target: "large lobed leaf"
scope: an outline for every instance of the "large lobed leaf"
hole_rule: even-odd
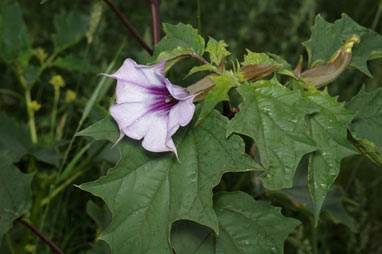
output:
[[[81,185],[81,189],[88,191],[104,200],[110,208],[113,218],[111,225],[102,233],[101,238],[110,244],[113,253],[171,253],[171,248],[169,240],[170,227],[173,222],[183,219],[194,221],[209,227],[218,233],[219,229],[218,222],[212,204],[212,188],[218,184],[223,173],[230,171],[242,171],[260,169],[244,152],[244,144],[238,136],[232,136],[229,140],[225,138],[226,127],[228,120],[216,112],[214,112],[195,128],[192,123],[186,128],[181,129],[175,138],[179,157],[179,162],[173,154],[157,154],[148,152],[141,148],[140,142],[126,138],[118,144],[121,154],[121,159],[115,168],[109,170],[107,176],[95,181]],[[83,131],[79,135],[90,135],[96,138],[104,138],[114,141],[118,138],[119,130],[111,118],[107,118]]]
[[[293,187],[288,189],[284,189],[277,192],[282,193],[288,196],[288,198],[292,200],[294,205],[298,207],[304,206],[313,216],[314,212],[313,201],[309,190],[308,183],[308,156],[303,158],[298,167],[293,181]],[[343,192],[339,186],[333,185],[328,192],[324,202],[322,206],[322,212],[330,218],[332,222],[336,224],[341,223],[345,225],[353,232],[357,232],[356,224],[354,219],[351,215],[347,213],[342,203],[346,196],[345,196]]]
[[[350,126],[351,133],[357,138],[370,140],[375,144],[379,152],[382,153],[382,88],[378,89],[371,92],[366,92],[365,88],[363,88],[358,95],[354,97],[350,102],[346,104],[346,108],[353,111],[357,113],[354,120]]]
[[[13,221],[26,213],[29,209],[31,205],[32,194],[31,189],[31,182],[34,174],[24,174],[20,172],[18,168],[13,165],[11,159],[5,151],[0,151],[0,241],[1,241],[3,234],[7,232],[12,226]]]
[[[346,110],[343,103],[338,103],[335,97],[331,97],[325,90],[321,92],[317,91],[312,93],[307,93],[306,98],[313,103],[319,108],[319,113],[312,115],[309,119],[310,130],[312,138],[317,142],[318,150],[311,154],[309,165],[309,186],[313,200],[314,206],[315,223],[317,224],[321,207],[323,203],[324,199],[339,173],[341,160],[345,157],[355,154],[356,149],[347,142],[347,129],[354,116],[352,112]]]
[[[219,222],[220,232],[217,237],[212,230],[192,222],[184,221],[178,222],[173,228],[171,241],[177,254],[196,253],[210,254],[219,253],[228,253],[233,254],[237,253],[260,254],[270,254],[283,253],[283,243],[288,234],[300,223],[297,220],[285,217],[281,215],[280,208],[272,207],[269,203],[261,201],[255,201],[252,197],[245,193],[241,192],[222,192],[215,195],[214,200],[214,206]]]
[[[231,121],[226,134],[228,135],[234,132],[246,135],[252,138],[256,143],[257,148],[259,152],[261,161],[266,170],[262,177],[263,184],[268,189],[275,190],[292,186],[293,178],[294,174],[299,162],[304,154],[311,152],[317,149],[315,141],[310,138],[305,128],[305,116],[317,111],[317,107],[302,97],[300,92],[290,90],[284,87],[275,80],[257,81],[254,85],[242,85],[237,89],[243,98],[243,102],[240,106],[240,111]]]
[[[378,34],[374,31],[361,26],[358,24],[345,14],[343,14],[342,17],[333,24],[326,21],[319,15],[316,17],[315,24],[312,28],[312,34],[310,40],[303,43],[307,50],[309,57],[309,62],[314,65],[318,61],[322,60],[326,62],[329,61],[332,56],[342,45],[345,40],[349,38],[353,34],[360,36],[360,44],[355,45],[352,51],[352,59],[350,64],[360,71],[371,77],[371,74],[367,67],[367,59],[374,59],[382,56],[382,36]]]

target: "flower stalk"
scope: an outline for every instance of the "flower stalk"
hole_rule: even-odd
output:
[[[120,20],[133,35],[138,41],[145,50],[151,55],[153,55],[153,50],[139,34],[134,28],[123,14],[117,9],[115,5],[108,0],[104,0],[117,16]]]
[[[28,127],[30,132],[31,138],[32,143],[36,144],[38,142],[38,138],[36,128],[34,113],[38,107],[34,107],[35,103],[32,102],[31,97],[30,89],[26,87],[25,92],[25,97],[27,110],[28,118]]]

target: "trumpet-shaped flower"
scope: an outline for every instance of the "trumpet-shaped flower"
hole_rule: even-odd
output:
[[[120,137],[117,142],[125,136],[138,140],[143,139],[142,145],[146,150],[154,152],[160,152],[171,151],[178,154],[172,138],[180,126],[186,126],[191,120],[195,110],[193,100],[196,95],[190,95],[184,88],[171,84],[164,74],[165,61],[151,66],[139,65],[135,63],[132,59],[126,59],[118,71],[108,76],[117,80],[116,95],[116,104],[111,106],[110,111],[112,116],[119,126],[120,132]]]

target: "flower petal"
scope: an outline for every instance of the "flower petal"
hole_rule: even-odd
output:
[[[156,121],[157,117],[153,114],[146,114],[139,119],[134,122],[130,125],[122,129],[123,133],[129,137],[138,140],[142,139],[147,133],[151,126],[154,121]]]
[[[115,121],[116,121],[118,125],[121,130],[125,128],[133,123],[138,119],[143,116],[149,111],[146,105],[142,104],[144,103],[136,102],[138,103],[125,103],[112,105],[110,108],[110,112]]]
[[[194,98],[190,98],[190,99],[184,101],[180,101],[175,105],[174,105],[170,111],[169,115],[168,126],[169,130],[171,130],[176,124],[182,126],[186,126],[192,119],[195,110],[195,106],[192,102]]]
[[[157,95],[157,94],[153,93],[147,88],[141,86],[137,86],[131,85],[127,82],[125,81],[119,80],[117,81],[116,96],[116,101],[119,105],[120,103],[135,102],[146,102],[152,100],[154,100]],[[164,92],[163,93],[167,92],[168,93],[166,89],[162,91]]]
[[[165,77],[164,74],[164,70],[165,60],[159,63],[151,66],[139,65],[134,61],[129,58],[124,61],[122,66],[113,74],[103,74],[109,77],[123,81],[131,85],[137,86],[152,87],[164,87],[164,81]]]
[[[185,89],[179,86],[171,84],[169,80],[167,79],[165,79],[165,82],[167,90],[168,90],[172,97],[173,97],[178,100],[184,100],[188,98],[189,94]]]
[[[168,119],[166,115],[160,114],[154,114],[156,118],[152,123],[148,131],[143,140],[142,145],[146,150],[154,152],[159,152],[172,151],[176,153],[176,149],[171,137],[168,140],[167,135],[168,130],[167,127],[167,121]]]

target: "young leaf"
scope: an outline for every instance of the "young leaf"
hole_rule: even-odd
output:
[[[212,228],[215,232],[219,231],[218,223],[212,205],[212,188],[218,184],[223,173],[230,171],[242,171],[260,169],[258,165],[245,154],[243,141],[237,136],[233,136],[227,140],[225,137],[226,127],[228,120],[215,111],[195,128],[192,123],[186,128],[182,128],[175,137],[179,158],[179,162],[173,153],[159,154],[148,152],[142,148],[139,141],[126,138],[118,144],[121,154],[121,159],[115,168],[109,170],[108,175],[93,182],[82,184],[80,188],[102,198],[110,208],[113,218],[111,225],[102,233],[101,238],[110,244],[113,253],[171,253],[171,247],[169,241],[169,230],[173,222],[182,219],[192,220]],[[118,127],[110,133],[110,125],[117,125],[109,118],[81,132],[81,136],[89,134],[97,138],[103,137],[115,141],[119,135]]]
[[[313,115],[309,117],[309,123],[312,138],[317,142],[318,150],[311,154],[309,165],[309,185],[314,204],[314,209],[315,223],[317,224],[321,207],[325,197],[331,186],[339,173],[341,160],[345,157],[356,154],[355,148],[348,143],[346,139],[347,135],[347,128],[354,117],[353,113],[345,109],[344,104],[338,103],[336,98],[332,97],[325,91],[308,94],[305,97],[319,108],[319,113]]]
[[[31,205],[32,194],[31,191],[31,182],[34,174],[24,174],[19,171],[19,169],[14,166],[7,153],[3,151],[0,151],[0,195],[1,199],[0,206],[0,241],[1,241],[3,234],[7,232],[12,226],[13,221],[26,213],[29,209]]]
[[[0,4],[0,58],[9,63],[30,50],[32,42],[26,26],[22,17],[22,13],[20,8],[17,2],[9,3],[9,5],[7,1],[3,1]]]
[[[353,111],[357,113],[353,121],[350,126],[351,133],[358,139],[366,139],[373,142],[376,146],[379,152],[382,153],[382,135],[381,131],[382,125],[382,88],[378,89],[371,92],[366,92],[366,88],[363,88],[358,95],[354,97],[350,102],[346,104],[346,108]]]
[[[228,45],[222,40],[221,40],[218,42],[212,38],[210,36],[210,38],[207,44],[206,51],[207,52],[209,53],[211,62],[215,64],[217,66],[219,66],[221,62],[226,56],[230,55],[230,53],[226,48]]]
[[[256,143],[262,164],[267,170],[262,176],[262,182],[267,189],[275,190],[292,186],[293,178],[297,166],[303,155],[316,150],[316,144],[309,136],[305,128],[305,123],[304,119],[305,115],[310,114],[317,111],[317,107],[302,97],[300,92],[295,91],[291,91],[274,80],[265,80],[256,82],[253,86],[247,85],[242,85],[237,89],[243,98],[243,102],[240,106],[240,111],[231,121],[227,131],[227,136],[234,132],[246,135],[252,138]]]
[[[217,103],[221,102],[222,101],[229,101],[228,93],[230,89],[239,85],[239,84],[236,78],[233,74],[232,72],[225,71],[222,75],[218,76],[211,76],[210,79],[214,81],[215,85],[215,87],[209,92],[208,96],[205,100],[200,114],[197,123],[198,124],[213,110]]]
[[[165,70],[165,74],[170,69],[178,62],[186,57],[182,55],[190,55],[195,54],[195,50],[191,48],[187,48],[177,47],[176,48],[169,50],[161,51],[157,58],[153,63],[158,63],[166,59]]]
[[[154,52],[152,58],[153,62],[158,57],[161,52],[166,51],[172,50],[176,48],[180,47],[184,49],[190,49],[194,50],[195,54],[201,56],[204,52],[205,42],[203,38],[199,35],[197,30],[191,27],[191,25],[187,25],[180,23],[176,25],[172,25],[164,23],[163,28],[166,35],[159,43],[155,45]]]
[[[77,11],[73,10],[65,17],[61,17],[57,15],[54,18],[54,24],[56,29],[56,33],[53,37],[55,48],[56,52],[60,51],[76,43],[85,36],[88,29],[89,23],[89,17],[85,15],[81,14]]]
[[[215,236],[214,232],[195,223],[183,221],[176,224],[172,233],[172,243],[177,254],[192,253],[203,253],[207,254],[222,253],[246,253],[250,254],[255,253],[268,254],[283,253],[283,242],[288,235],[300,222],[294,219],[285,217],[281,215],[280,208],[272,207],[269,203],[261,201],[255,201],[252,197],[245,193],[241,192],[222,192],[215,195],[214,200],[214,208],[218,217],[220,232],[218,236]]]
[[[378,34],[374,31],[361,26],[358,24],[345,14],[343,14],[342,17],[333,24],[326,21],[319,15],[316,17],[315,24],[312,28],[312,34],[310,39],[302,44],[305,46],[309,56],[309,61],[310,65],[315,65],[316,62],[321,61],[328,62],[332,56],[341,46],[345,40],[349,38],[353,34],[360,36],[360,43],[353,48],[352,54],[351,65],[357,69],[370,77],[372,76],[367,67],[367,62],[371,56],[378,57],[377,52],[382,52],[382,36]]]

